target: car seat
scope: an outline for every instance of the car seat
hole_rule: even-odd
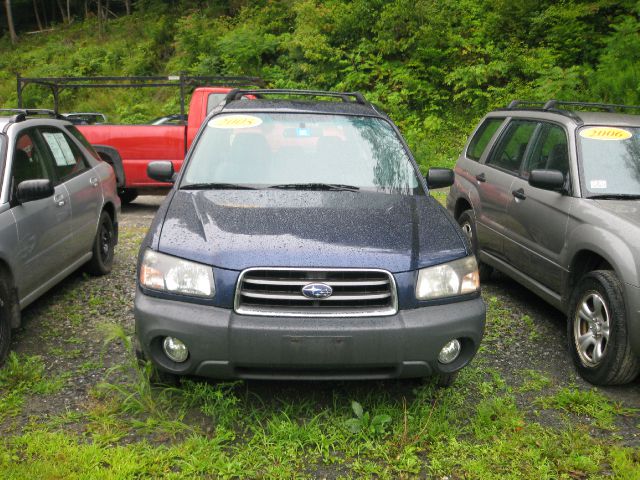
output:
[[[41,171],[37,162],[31,158],[29,156],[23,149],[17,149],[14,153],[13,169],[14,187],[15,189],[22,181],[41,178]]]
[[[549,170],[558,170],[566,176],[568,169],[568,158],[567,147],[564,143],[560,143],[553,146],[548,156],[546,168]]]

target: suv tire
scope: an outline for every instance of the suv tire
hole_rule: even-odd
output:
[[[5,278],[0,277],[0,367],[4,365],[5,360],[9,350],[11,339],[11,315],[13,308],[12,303],[14,300],[12,295],[10,286]]]
[[[487,281],[490,277],[493,271],[493,268],[486,264],[481,262],[477,257],[477,243],[475,215],[473,209],[467,209],[458,218],[458,223],[469,241],[474,254],[478,263],[478,268],[481,281]]]
[[[92,249],[93,255],[87,266],[88,271],[94,275],[104,275],[108,273],[112,270],[114,256],[115,240],[115,231],[111,217],[106,211],[102,211]]]
[[[567,324],[569,349],[573,360],[580,375],[591,383],[598,385],[611,385],[629,383],[640,373],[640,361],[632,352],[628,339],[626,312],[624,303],[621,283],[613,271],[605,270],[596,270],[587,274],[582,278],[573,292]]]

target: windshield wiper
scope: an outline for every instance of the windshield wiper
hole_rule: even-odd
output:
[[[290,184],[284,184],[272,185],[267,188],[276,189],[306,190],[315,190],[338,191],[349,191],[356,192],[360,190],[360,188],[355,186],[343,184],[314,183],[292,183]]]
[[[197,190],[220,189],[225,189],[248,190],[254,190],[258,188],[248,185],[232,183],[194,183],[190,184],[184,185],[179,188],[182,190]]]
[[[591,199],[640,199],[640,194],[600,194],[596,195],[592,195],[587,198]]]

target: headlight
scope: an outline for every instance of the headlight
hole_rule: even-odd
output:
[[[452,262],[423,269],[419,271],[416,289],[416,297],[420,300],[428,300],[459,295],[475,292],[479,290],[479,278],[478,267],[475,256],[469,256]]]
[[[202,297],[212,297],[215,293],[215,288],[212,267],[167,255],[151,250],[146,250],[143,259],[140,269],[140,282],[144,287],[155,290]]]

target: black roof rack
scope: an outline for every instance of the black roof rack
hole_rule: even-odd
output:
[[[615,113],[620,110],[640,110],[640,106],[631,105],[585,102],[563,101],[551,99],[545,102],[522,100],[514,100],[507,106],[506,110],[515,110],[519,109],[548,111],[570,117],[582,123],[582,120],[575,110],[598,110],[611,113]],[[572,108],[562,108],[564,107],[574,107]]]
[[[370,105],[360,92],[341,92],[313,90],[279,89],[264,89],[256,90],[234,89],[227,94],[224,103],[225,105],[232,101],[241,99],[244,95],[253,95],[261,99],[265,95],[285,95],[300,96],[323,97],[339,98],[344,102],[353,102],[364,105]]]
[[[59,96],[61,91],[65,89],[94,88],[133,88],[156,87],[171,87],[180,89],[180,100],[181,114],[185,114],[185,97],[187,90],[200,86],[253,87],[262,87],[266,85],[262,78],[242,76],[192,76],[183,74],[159,76],[107,76],[85,77],[23,77],[17,74],[16,79],[17,85],[18,107],[22,107],[23,101],[23,90],[29,83],[47,87],[51,90],[54,100],[54,111],[59,112]]]
[[[36,116],[47,116],[56,119],[66,119],[62,115],[58,114],[53,110],[47,109],[33,109],[11,108],[0,108],[0,114],[6,113],[9,114],[13,114],[11,121],[14,122],[20,122],[25,120],[29,117]]]

